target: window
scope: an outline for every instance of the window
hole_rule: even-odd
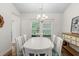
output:
[[[52,36],[51,35],[51,22],[49,21],[45,21],[43,24],[43,36],[48,37]]]
[[[37,33],[39,33],[39,21],[35,20],[33,20],[32,23],[32,36],[38,36]]]
[[[40,22],[37,20],[33,20],[32,23],[32,37],[40,36],[41,35],[37,34],[41,32],[39,31],[42,30],[44,38],[45,37],[51,37],[51,21],[43,21],[45,22],[41,23],[42,25],[41,29],[40,29]]]

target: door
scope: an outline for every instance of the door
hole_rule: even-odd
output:
[[[12,15],[13,19],[12,20],[12,42],[15,42],[15,38],[19,36],[20,36],[21,30],[21,28],[20,17],[15,15]]]

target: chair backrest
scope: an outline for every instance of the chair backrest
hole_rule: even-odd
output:
[[[22,41],[22,37],[20,36],[16,38],[16,47],[17,55],[22,55],[22,50],[21,49],[23,44]]]
[[[51,38],[53,42],[56,40],[56,35],[52,35],[54,36]]]
[[[23,42],[24,44],[26,40],[27,42],[27,35],[25,33],[23,36]]]
[[[56,42],[56,51],[60,57],[61,54],[61,52],[63,41],[63,39],[59,37],[57,37]]]
[[[32,49],[25,48],[24,50],[25,52],[24,51],[25,54],[23,55],[28,56],[52,56],[52,49],[42,49],[38,50],[34,49],[36,50]]]

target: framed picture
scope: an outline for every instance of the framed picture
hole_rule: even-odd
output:
[[[75,17],[72,19],[71,28],[71,32],[74,33],[79,34],[79,16]]]
[[[0,28],[3,27],[4,21],[2,16],[0,14]]]

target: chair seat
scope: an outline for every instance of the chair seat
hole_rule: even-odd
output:
[[[52,56],[60,56],[57,54],[59,53],[55,51],[55,50],[54,48],[52,51]]]

